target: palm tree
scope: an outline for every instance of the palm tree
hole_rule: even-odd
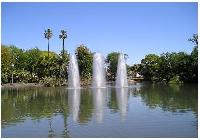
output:
[[[60,33],[59,38],[63,40],[63,57],[64,55],[64,41],[67,37],[67,32],[65,30],[61,30],[61,35]]]
[[[45,37],[46,39],[47,37],[48,43],[48,58],[49,56],[49,40],[53,35],[52,30],[51,29],[47,29],[47,31],[46,29],[44,33]]]

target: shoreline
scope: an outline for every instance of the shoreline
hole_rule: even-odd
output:
[[[18,88],[31,87],[43,87],[45,86],[39,83],[16,83],[10,84],[12,83],[8,83],[6,84],[1,84],[1,88]]]
[[[7,84],[1,84],[1,88],[19,88],[34,87],[48,87],[44,85],[45,84],[37,83],[12,83],[14,84],[10,83],[5,83]],[[91,85],[86,82],[84,82],[80,84],[82,85],[80,86],[87,87],[89,85]],[[128,83],[133,83],[137,81],[135,81],[128,81]],[[107,81],[109,82],[105,82],[108,83],[112,83],[115,81]],[[63,86],[59,86],[57,87],[61,87]]]

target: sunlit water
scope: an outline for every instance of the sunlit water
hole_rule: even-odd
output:
[[[2,89],[1,96],[1,136],[4,137],[104,137],[102,138],[109,137],[197,137],[198,99],[197,85],[174,85],[166,86],[137,83],[128,88],[116,88],[112,87],[97,89],[98,88],[84,89],[67,89],[66,87],[56,88],[36,88],[14,89]]]

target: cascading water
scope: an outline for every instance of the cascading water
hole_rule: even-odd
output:
[[[95,53],[93,56],[93,70],[92,83],[92,87],[98,88],[102,88],[106,87],[105,73],[104,64],[104,59],[100,53]]]
[[[118,59],[117,74],[116,87],[128,87],[127,74],[126,65],[125,61],[124,56],[123,54],[120,54]]]
[[[70,55],[69,67],[68,74],[68,88],[80,88],[80,83],[79,72],[77,60],[75,55]]]

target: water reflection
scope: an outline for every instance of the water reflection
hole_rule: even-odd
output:
[[[2,137],[14,137],[18,136],[31,137],[71,137],[75,136],[80,137],[90,137],[91,132],[100,136],[100,134],[107,136],[112,133],[114,137],[122,136],[124,134],[134,137],[133,130],[138,137],[147,136],[158,136],[157,132],[151,133],[149,128],[153,128],[152,131],[159,131],[165,136],[171,136],[171,131],[173,131],[174,136],[181,136],[184,134],[188,137],[194,137],[197,135],[198,113],[198,90],[197,85],[169,85],[135,84],[130,88],[114,88],[110,87],[107,89],[72,89],[68,90],[64,87],[56,88],[40,88],[18,89],[2,89],[1,96],[1,119]],[[126,121],[119,122],[119,112],[121,119]],[[95,123],[91,120],[94,120],[98,123]],[[25,134],[24,131],[30,131]],[[111,127],[112,123],[116,124]],[[137,117],[142,115],[144,117]],[[68,119],[70,115],[72,118]],[[75,125],[74,122],[78,122]]]
[[[52,127],[52,120],[53,119],[49,118],[49,127],[48,136],[49,138],[53,138],[55,135],[55,133]]]
[[[79,123],[84,124],[86,124],[91,120],[92,116],[93,109],[92,98],[92,94],[91,90],[86,89],[82,89],[81,92],[81,96],[79,115]]]
[[[105,105],[106,103],[106,99],[105,99],[107,94],[107,90],[104,88],[93,88],[92,91],[93,96],[94,112],[95,117],[97,122],[100,123],[102,122],[103,118]]]
[[[163,111],[178,112],[183,112],[191,110],[197,115],[198,109],[197,101],[198,95],[198,91],[196,85],[189,84],[187,85],[179,85],[173,84],[168,86],[162,85],[153,85],[149,84],[142,87],[140,92],[137,93],[142,99],[145,104],[151,109],[155,109],[158,107],[160,107]]]
[[[124,120],[127,114],[128,102],[128,88],[116,88],[117,101],[119,110],[120,110],[121,118],[123,120]]]
[[[80,99],[80,89],[68,89],[68,100],[70,111],[71,116],[72,114],[73,121],[77,122],[78,121],[79,113]]]

